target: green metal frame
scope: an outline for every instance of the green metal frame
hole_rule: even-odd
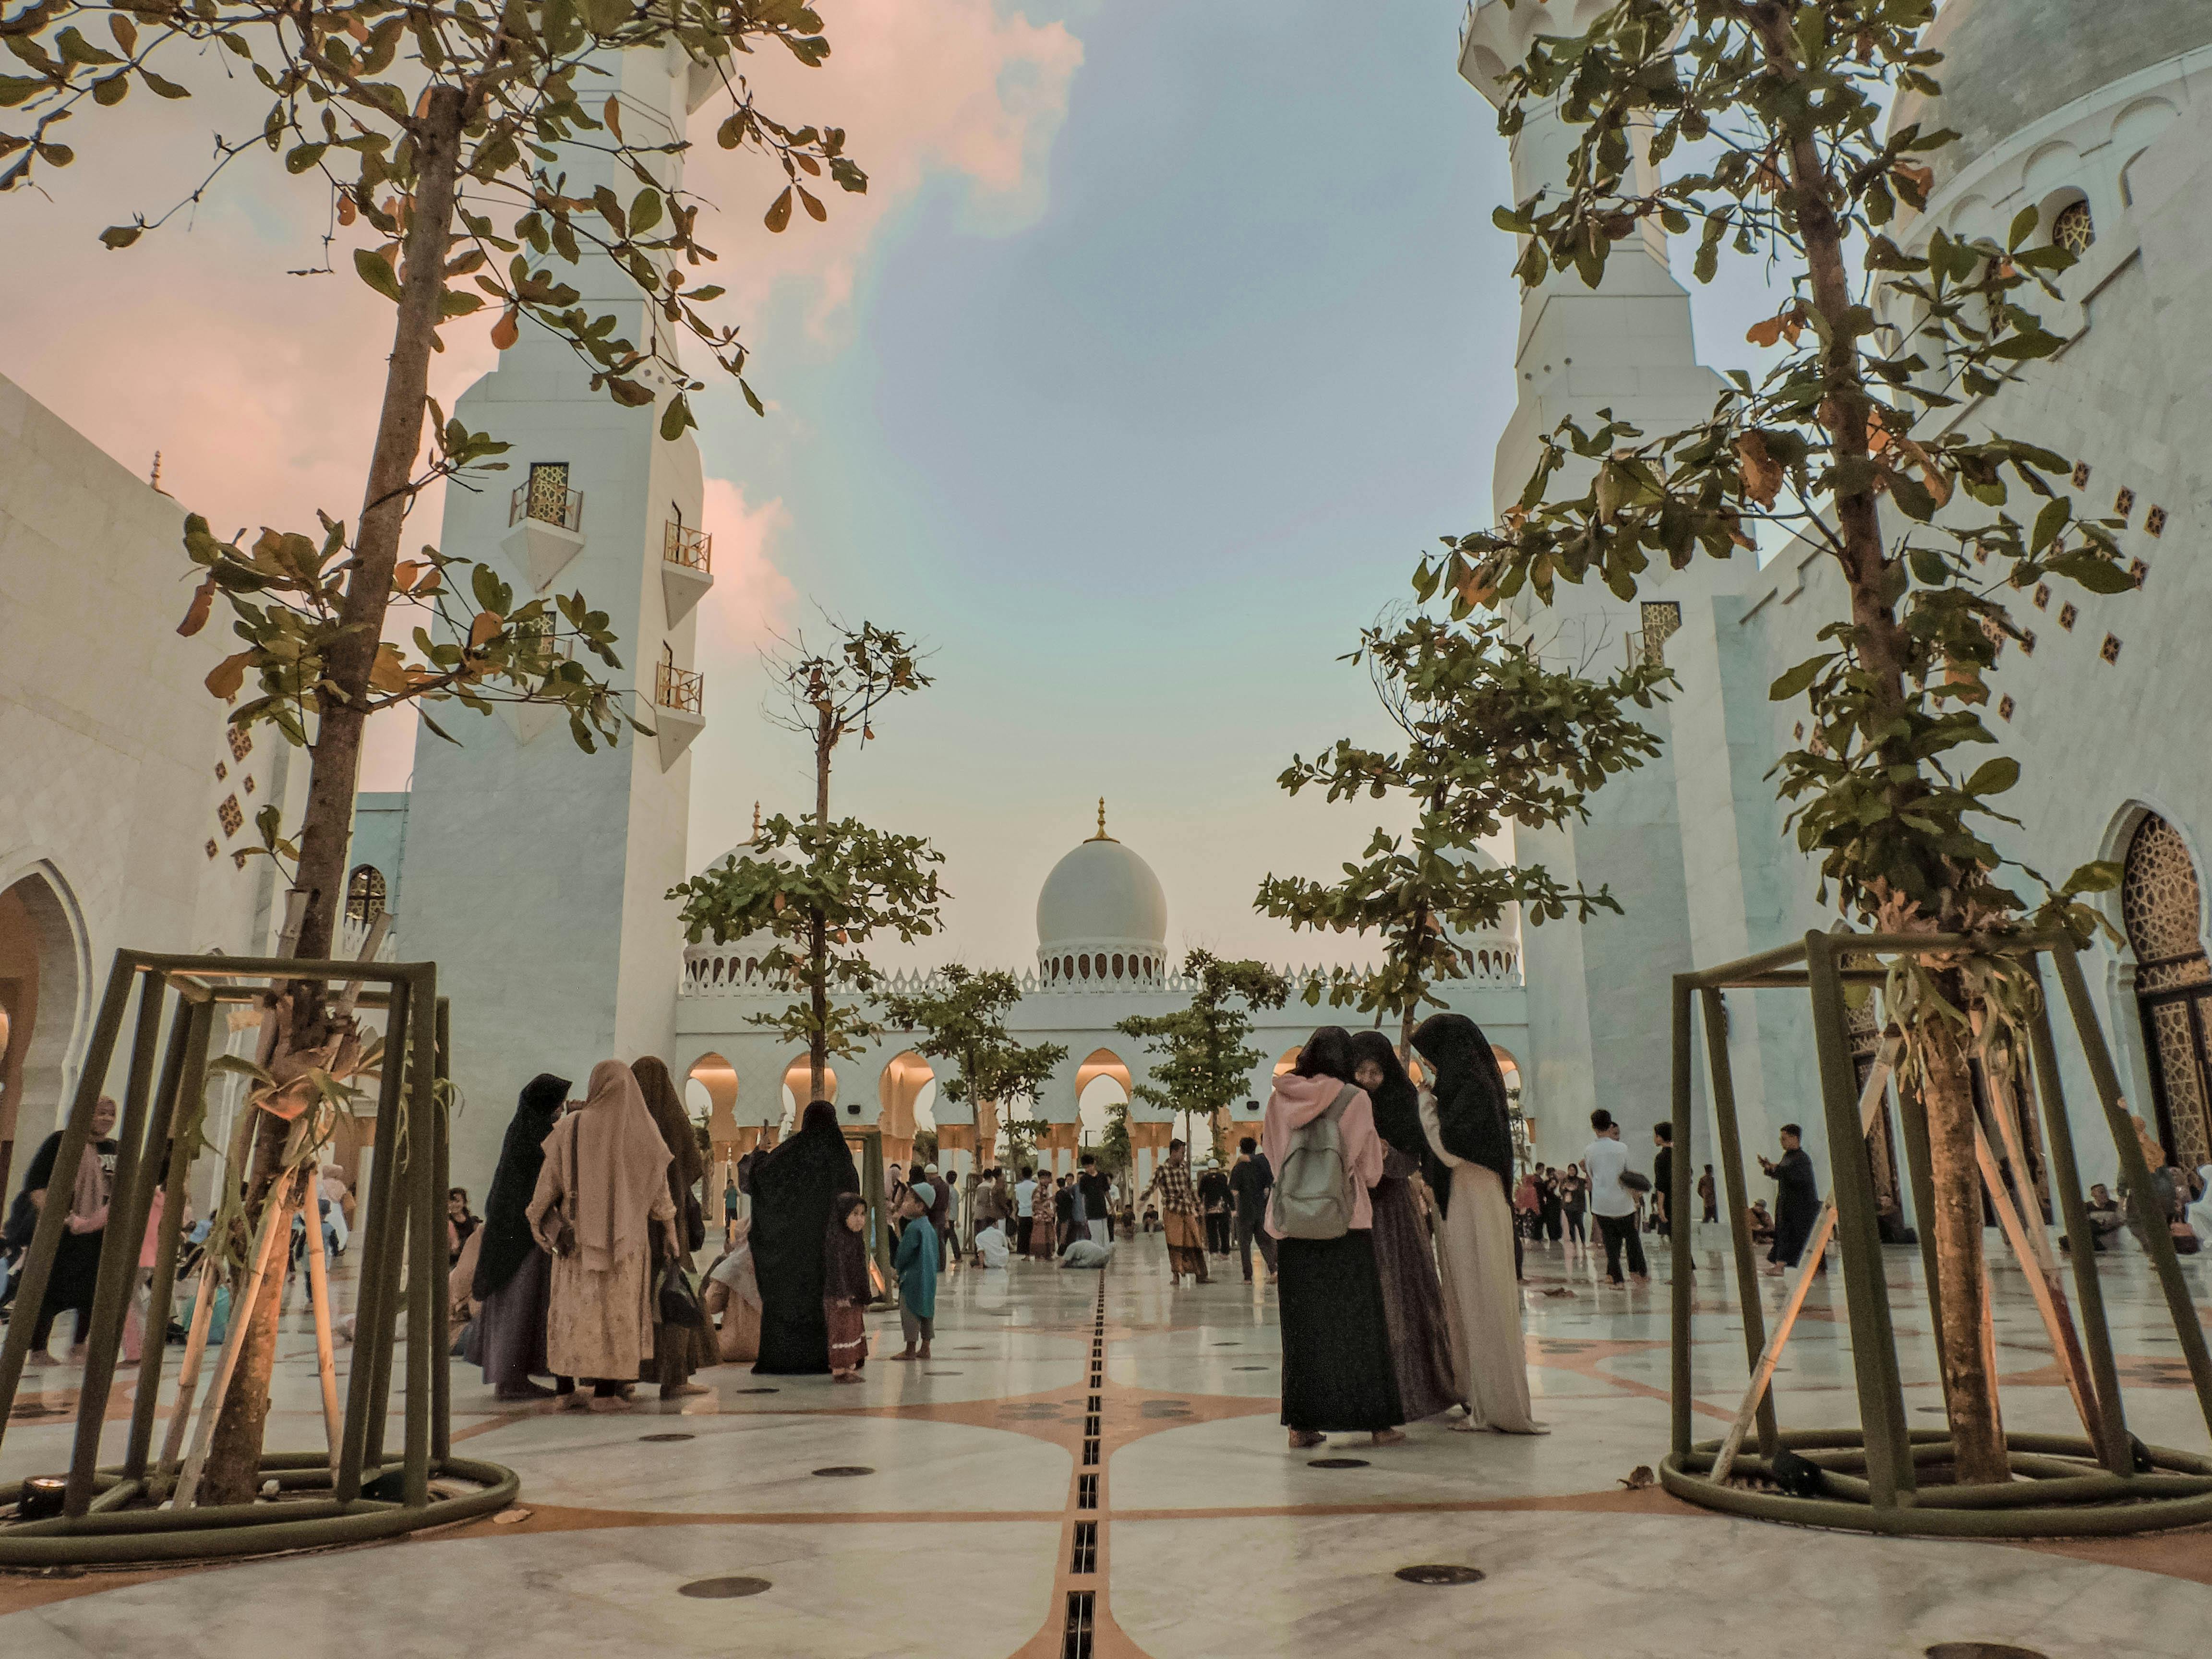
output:
[[[499,1465],[450,1456],[447,1306],[438,1225],[444,1212],[448,1133],[442,1084],[447,1075],[447,1019],[433,965],[155,954],[122,949],[115,954],[55,1166],[73,1169],[87,1142],[135,987],[138,998],[117,1134],[118,1147],[109,1224],[104,1233],[62,1516],[0,1525],[0,1568],[185,1562],[365,1541],[484,1515],[514,1501],[519,1477]],[[191,1164],[217,1009],[256,1001],[270,983],[295,981],[362,983],[361,1006],[386,1008],[387,1054],[376,1104],[377,1167],[360,1246],[362,1267],[343,1429],[335,1467],[327,1453],[264,1452],[260,1471],[286,1492],[327,1492],[326,1498],[158,1509],[179,1471],[151,1458],[188,1167]],[[125,1462],[100,1467],[97,1456],[153,1194],[166,1161],[167,1194]],[[0,1437],[4,1437],[69,1206],[42,1206],[0,1358]],[[383,1453],[403,1254],[408,1268],[404,1450],[394,1460]],[[362,1496],[364,1482],[398,1475],[400,1500]],[[452,1477],[477,1489],[450,1497],[432,1494],[433,1476]],[[23,1488],[0,1485],[0,1509],[15,1504]],[[171,991],[177,996],[165,1046],[160,1031]]]
[[[1908,1431],[1872,1184],[1847,1036],[1844,987],[1884,981],[1883,958],[1950,949],[1990,950],[1990,941],[1954,936],[1808,933],[1802,942],[1674,979],[1673,1170],[1670,1214],[1692,1214],[1692,1025],[1703,1012],[1717,1146],[1726,1191],[1748,1366],[1755,1370],[1766,1340],[1747,1218],[1747,1198],[1722,993],[1730,989],[1800,989],[1810,992],[1861,1429],[1782,1431],[1770,1389],[1757,1404],[1758,1455],[1740,1455],[1735,1470],[1762,1477],[1782,1449],[1808,1456],[1826,1470],[1826,1497],[1802,1498],[1711,1481],[1719,1441],[1693,1442],[1692,1229],[1672,1229],[1672,1446],[1660,1469],[1668,1491],[1700,1505],[1755,1518],[1888,1534],[1996,1538],[2144,1532],[2212,1522],[2212,1458],[2149,1448],[2150,1470],[2136,1470],[2046,1006],[2040,999],[2029,1026],[2030,1054],[2044,1113],[2051,1181],[2064,1221],[2098,1417],[2098,1438],[2011,1433],[2006,1438],[2018,1480],[2007,1486],[1917,1486],[1917,1466],[1949,1459],[1948,1431]],[[2208,1427],[2212,1430],[2212,1354],[2162,1216],[2152,1216],[2153,1189],[2072,941],[2063,938],[2024,938],[2011,947],[2039,981],[2039,958],[2048,954],[2057,972]],[[1899,1088],[1905,1158],[1921,1217],[1933,1213],[1928,1129],[1923,1105],[1913,1091]],[[1920,1228],[1931,1311],[1937,1291],[1931,1228]]]
[[[882,1132],[878,1129],[840,1127],[846,1141],[859,1152],[862,1195],[867,1210],[871,1252],[882,1274],[885,1290],[879,1304],[887,1304],[895,1279],[890,1218],[887,1212]]]

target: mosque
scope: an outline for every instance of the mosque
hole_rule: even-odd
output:
[[[2207,694],[2181,669],[2212,623],[2212,580],[2192,552],[2212,511],[2201,365],[2210,360],[2212,10],[2191,0],[2142,0],[2124,31],[2036,0],[1951,0],[1935,27],[1948,58],[1936,118],[1960,131],[1908,237],[2001,228],[2024,205],[2082,259],[2063,279],[2065,350],[2022,386],[1958,418],[1996,422],[2074,456],[2076,508],[2122,517],[2142,591],[2106,599],[2034,592],[2032,635],[2000,666],[1996,725],[2024,767],[2012,843],[2042,869],[2108,857],[2127,868],[2100,964],[2103,1012],[2139,1102],[2179,1163],[2212,1161],[2212,994],[2201,836],[2212,832],[2212,775],[2181,733],[2206,728]],[[702,866],[685,842],[693,743],[711,716],[693,656],[696,605],[714,580],[697,450],[605,404],[547,342],[526,337],[461,398],[459,413],[507,440],[524,463],[514,492],[451,492],[442,544],[501,563],[532,591],[574,584],[608,608],[655,734],[586,760],[526,708],[457,725],[461,744],[421,743],[410,793],[361,796],[347,907],[354,939],[388,908],[398,955],[435,960],[453,1000],[457,1080],[472,1102],[456,1133],[456,1172],[482,1178],[519,1078],[613,1054],[665,1055],[723,1149],[738,1152],[790,1120],[798,1057],[748,1019],[780,1000],[745,945],[687,947],[665,890]],[[112,949],[266,950],[279,908],[270,860],[250,856],[252,814],[271,800],[296,810],[306,768],[272,739],[229,732],[198,684],[215,644],[174,635],[180,505],[0,380],[0,1169],[66,1096]],[[1667,1112],[1668,976],[1827,926],[1765,775],[1801,715],[1765,695],[1836,606],[1836,578],[1815,548],[1659,572],[1633,606],[1588,587],[1522,621],[1564,655],[1663,659],[1681,687],[1661,713],[1665,756],[1596,795],[1589,823],[1524,839],[1520,856],[1625,896],[1626,915],[1469,941],[1478,971],[1449,994],[1492,1035],[1519,1085],[1534,1157],[1570,1159],[1599,1104],[1640,1132]],[[1035,1108],[1052,1161],[1070,1163],[1092,1085],[1142,1081],[1146,1057],[1114,1024],[1181,998],[1167,896],[1137,849],[1104,827],[1066,853],[1036,898],[1037,946],[1012,1025],[1023,1041],[1064,1043],[1069,1056]],[[1687,296],[1656,234],[1589,291],[1570,273],[1522,297],[1514,413],[1496,456],[1494,499],[1517,495],[1542,431],[1607,407],[1651,431],[1700,417],[1717,382],[1697,354]],[[996,1152],[997,1119],[933,1099],[934,1073],[903,1033],[836,1066],[838,1101],[896,1152],[929,1121],[956,1166]],[[1741,999],[1728,1032],[1750,1139],[1819,1114],[1802,1011]],[[1482,94],[1561,10],[1486,1],[1468,10],[1457,66]],[[678,64],[628,65],[624,94],[675,131],[695,91]],[[1561,176],[1571,134],[1540,117],[1513,143],[1516,194]],[[1297,1000],[1260,1020],[1253,1098],[1316,1014]],[[1141,1165],[1165,1139],[1166,1117],[1132,1110]]]

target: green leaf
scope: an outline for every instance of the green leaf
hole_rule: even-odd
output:
[[[2021,774],[2020,763],[2009,757],[1999,757],[1984,763],[1973,773],[1966,786],[1969,793],[1983,796],[2002,793],[2012,788],[2017,782]]]
[[[112,249],[119,249],[130,246],[142,235],[144,227],[138,225],[110,227],[102,232],[100,239],[105,246]]]
[[[686,428],[696,426],[685,394],[679,392],[669,404],[663,414],[659,426],[659,435],[664,441],[673,441],[681,436]]]
[[[315,143],[299,145],[287,154],[283,163],[288,173],[295,175],[309,171],[316,166],[329,147],[326,143]]]
[[[2033,205],[2023,208],[2014,217],[2008,228],[2006,246],[2008,252],[2018,250],[2037,232],[2040,223],[2040,210]]]
[[[401,297],[400,285],[390,263],[376,251],[363,248],[354,250],[353,259],[357,273],[367,284],[396,303]]]
[[[1828,652],[1800,663],[1771,683],[1769,694],[1770,701],[1783,702],[1790,700],[1804,693],[1819,676],[1821,670],[1841,653]]]

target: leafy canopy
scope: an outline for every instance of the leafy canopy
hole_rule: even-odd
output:
[[[1515,642],[1502,620],[1446,618],[1418,610],[1392,623],[1368,627],[1348,661],[1366,663],[1378,697],[1405,741],[1386,751],[1342,740],[1310,761],[1297,756],[1278,781],[1291,794],[1319,787],[1329,801],[1399,799],[1415,811],[1413,828],[1401,836],[1378,826],[1359,861],[1346,863],[1337,882],[1269,874],[1260,887],[1255,907],[1299,928],[1379,935],[1385,956],[1374,968],[1341,969],[1306,984],[1305,998],[1409,1021],[1423,1006],[1443,1006],[1432,988],[1474,970],[1466,937],[1498,927],[1509,905],[1519,903],[1530,924],[1621,908],[1608,890],[1565,886],[1540,865],[1485,865],[1481,845],[1511,827],[1548,829],[1588,816],[1587,797],[1613,775],[1638,768],[1659,751],[1659,741],[1632,716],[1660,702],[1671,678],[1664,666],[1638,662],[1600,681],[1546,663],[1526,641]],[[1423,599],[1436,591],[1432,571],[1424,575]]]
[[[751,1021],[831,1056],[856,1056],[886,1029],[870,1012],[884,976],[866,954],[872,943],[895,937],[902,944],[933,934],[939,925],[940,888],[935,867],[943,859],[923,838],[879,831],[848,817],[825,825],[776,814],[760,826],[747,854],[726,860],[670,890],[691,943],[763,937],[763,967],[799,994],[782,1010],[752,1015]]]
[[[1020,983],[1013,974],[1002,970],[977,971],[955,963],[942,969],[937,976],[943,988],[885,997],[882,1004],[884,1018],[890,1026],[918,1033],[917,1049],[926,1057],[954,1060],[958,1070],[939,1085],[946,1098],[954,1102],[996,1103],[1006,1111],[1024,1102],[1034,1102],[1069,1050],[1061,1044],[1020,1045],[1006,1030],[1006,1016],[1022,1000]]]
[[[1269,1056],[1245,1045],[1252,1028],[1251,1010],[1283,1007],[1292,988],[1285,975],[1254,960],[1222,960],[1200,949],[1187,953],[1182,969],[1194,987],[1187,1006],[1165,1015],[1129,1017],[1117,1023],[1116,1030],[1145,1040],[1154,1055],[1148,1080],[1133,1085],[1131,1096],[1157,1108],[1213,1121],[1216,1114],[1245,1098],[1252,1071]]]
[[[2010,596],[2055,577],[2107,596],[2131,587],[2108,520],[2081,520],[2052,480],[2069,462],[2032,441],[1984,428],[1982,402],[2064,344],[2029,307],[2074,261],[2024,210],[2001,239],[1935,232],[1910,252],[1892,234],[1901,209],[1924,209],[1934,174],[1923,159],[1957,137],[1907,121],[1885,131],[1890,92],[1934,94],[1941,55],[1920,45],[1935,0],[1622,0],[1575,36],[1540,35],[1509,76],[1500,128],[1510,134],[1553,104],[1580,131],[1565,181],[1495,216],[1524,241],[1517,274],[1528,287],[1569,270],[1595,287],[1615,247],[1646,222],[1698,239],[1695,276],[1711,281],[1723,246],[1788,275],[1791,297],[1747,334],[1781,356],[1763,376],[1732,373],[1706,422],[1654,437],[1606,412],[1593,427],[1566,419],[1549,436],[1528,486],[1496,528],[1455,538],[1421,576],[1462,595],[1554,597],[1556,583],[1597,578],[1626,599],[1655,560],[1675,569],[1752,544],[1747,523],[1779,522],[1830,552],[1841,565],[1852,603],[1820,633],[1826,650],[1777,678],[1775,700],[1807,699],[1811,736],[1777,767],[1796,837],[1845,911],[1881,926],[2004,930],[2026,902],[1996,878],[2005,860],[1978,823],[2014,823],[1994,803],[2020,776],[2015,760],[1969,758],[1996,740],[1980,715],[2004,641],[2020,638]],[[2085,938],[2094,916],[2078,896],[2113,884],[2113,867],[2091,864],[2047,894],[2044,914]],[[1638,167],[1632,137],[1644,130],[1658,176]]]

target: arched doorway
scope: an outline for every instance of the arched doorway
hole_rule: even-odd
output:
[[[2128,840],[2120,896],[2124,931],[2136,958],[2136,994],[2150,1066],[2159,1137],[2171,1160],[2189,1170],[2212,1160],[2212,1077],[2207,1077],[2208,1035],[2212,1035],[2212,968],[2203,946],[2200,879],[2186,843],[2170,822],[2154,813],[2146,813]]]
[[[802,1052],[787,1065],[782,1081],[782,1115],[781,1124],[785,1132],[794,1131],[801,1106],[811,1099],[811,1075],[809,1056]],[[838,1086],[837,1073],[833,1066],[825,1066],[823,1097],[833,1102],[836,1101]]]
[[[726,1229],[732,1217],[726,1197],[736,1183],[738,1161],[757,1143],[761,1132],[758,1127],[740,1130],[733,1115],[740,1085],[734,1066],[721,1054],[709,1052],[695,1060],[685,1075],[683,1089],[685,1113],[696,1121],[703,1118],[708,1126],[710,1156],[702,1186],[702,1205],[708,1226]]]
[[[884,1156],[887,1164],[908,1164],[914,1160],[916,1133],[923,1125],[921,1115],[927,1104],[925,1093],[933,1097],[935,1080],[933,1070],[920,1052],[909,1049],[895,1055],[884,1067],[878,1080],[880,1114],[878,1126],[883,1135]],[[935,1127],[933,1119],[927,1127]]]
[[[66,888],[58,873],[42,865],[0,890],[0,1194],[8,1191],[17,1140],[38,1141],[50,1132],[58,1116],[87,972]]]

